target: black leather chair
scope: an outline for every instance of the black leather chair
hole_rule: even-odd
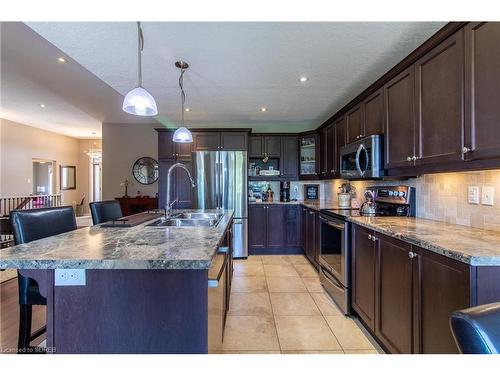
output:
[[[122,212],[120,204],[117,200],[110,200],[108,201],[92,202],[89,204],[93,222],[94,225],[117,219],[123,217]]]
[[[71,206],[59,207],[24,210],[13,210],[10,214],[10,219],[14,236],[15,244],[21,244],[63,233],[77,229],[75,214]],[[32,333],[31,331],[32,319],[32,305],[46,305],[46,299],[40,294],[37,282],[31,278],[23,276],[18,272],[19,301],[20,307],[20,315],[18,349],[20,353],[25,352],[30,347],[30,343],[45,332],[46,326]]]
[[[500,354],[500,303],[491,303],[454,312],[450,319],[450,324],[453,335],[460,352],[464,354]]]

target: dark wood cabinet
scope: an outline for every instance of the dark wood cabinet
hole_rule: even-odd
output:
[[[193,137],[193,151],[215,151],[219,150],[220,146],[220,133],[218,132],[207,131],[207,132],[196,131],[192,133]]]
[[[264,153],[269,157],[277,157],[277,158],[281,157],[281,137],[279,136],[264,136],[263,139],[264,149]]]
[[[285,247],[285,235],[286,229],[285,210],[285,205],[279,204],[249,204],[249,248],[251,253],[254,250],[267,250],[279,249]]]
[[[318,133],[314,132],[308,132],[306,133],[302,133],[299,137],[299,178],[305,180],[310,180],[317,179],[321,172],[321,167],[320,162],[321,158],[320,149],[320,141]]]
[[[220,150],[233,151],[246,151],[248,148],[248,131],[193,131],[193,145],[192,147],[193,151],[216,151]]]
[[[347,128],[347,135],[348,143],[355,141],[363,137],[364,128],[363,119],[363,107],[360,103],[360,105],[356,106],[352,109],[346,114]]]
[[[352,257],[352,306],[361,319],[374,334],[378,341],[391,353],[426,353],[430,354],[457,353],[457,348],[448,324],[452,312],[473,306],[477,303],[489,303],[489,299],[477,301],[477,291],[488,289],[494,296],[492,300],[498,300],[498,276],[490,282],[483,280],[478,285],[479,274],[491,271],[469,265],[394,238],[355,225],[353,230]]]
[[[411,354],[413,345],[412,338],[412,310],[413,306],[412,279],[413,254],[410,244],[376,233],[374,242],[377,249],[376,282],[375,289],[376,293],[375,304],[376,311],[375,318],[375,333],[391,353],[398,353]]]
[[[262,204],[249,204],[248,207],[249,216],[248,214],[249,240],[249,249],[261,249],[267,247],[267,214],[266,205]]]
[[[354,226],[352,234],[352,305],[354,309],[367,326],[373,331],[375,327],[375,278],[376,256],[375,244],[371,239],[375,232],[359,226]]]
[[[315,210],[307,208],[306,211],[305,224],[305,228],[304,249],[306,256],[309,260],[314,266],[318,267],[319,263],[319,249],[320,243],[319,212]]]
[[[449,318],[452,312],[469,307],[473,304],[471,293],[471,266],[414,246],[412,251],[418,255],[418,266],[414,272],[415,317],[415,326],[414,330],[415,342],[415,353],[458,353],[449,325]]]
[[[285,205],[284,212],[285,216],[284,245],[285,247],[290,248],[301,247],[301,205],[295,205],[289,204],[291,205]]]
[[[381,89],[374,93],[364,100],[363,104],[364,126],[363,136],[368,136],[376,134],[383,134],[384,130],[384,122],[383,111],[384,107],[383,96],[383,90]]]
[[[300,217],[300,228],[301,232],[300,241],[300,247],[305,250],[306,248],[307,227],[306,223],[307,221],[307,214],[308,216],[307,208],[303,206],[301,206],[300,211],[301,216]]]
[[[347,135],[346,122],[344,117],[342,117],[335,122],[335,140],[336,148],[334,154],[334,176],[338,177],[340,174],[340,168],[341,170],[340,163],[340,156],[341,148],[347,144]]]
[[[230,151],[246,151],[248,148],[248,132],[244,131],[240,132],[235,132],[225,131],[220,133],[220,139],[221,143],[220,148],[221,150]]]
[[[162,159],[191,158],[192,144],[190,143],[179,143],[173,142],[173,131],[167,131],[163,130],[158,132],[158,159]]]
[[[267,234],[267,248],[282,248],[284,245],[285,217],[284,216],[284,206],[279,204],[272,204],[270,205],[266,205],[266,211],[267,216],[266,220]]]
[[[320,135],[321,145],[320,149],[321,153],[321,170],[323,178],[330,178],[336,176],[336,163],[338,151],[335,136],[336,135],[335,128],[335,124],[332,124],[322,130]]]
[[[385,166],[387,169],[400,167],[408,167],[414,164],[415,151],[414,100],[414,67],[412,66],[390,80],[384,87],[385,136]]]
[[[170,190],[171,198],[170,196],[171,201],[177,200],[173,207],[174,209],[188,208],[192,208],[192,187],[186,172],[178,168],[172,172],[172,185]],[[160,159],[159,164],[159,175],[163,177],[158,180],[158,202],[159,208],[164,208],[166,204],[167,198],[166,194],[167,192],[167,174],[170,167],[178,161],[177,159],[173,160],[168,160]],[[192,161],[190,160],[181,160],[191,172],[192,170]]]
[[[299,166],[298,165],[298,136],[281,136],[281,146],[280,169],[281,177],[285,179],[297,179]]]
[[[463,53],[464,49],[463,30],[460,30],[452,36],[425,55],[415,63],[415,86],[416,128],[415,137],[417,164],[443,163],[461,161],[462,157],[464,119],[463,114],[463,105],[464,95],[463,86],[464,76]]]
[[[263,138],[262,136],[258,136],[250,135],[249,140],[249,144],[248,148],[249,153],[249,157],[260,158],[262,157],[264,153],[264,149]]]
[[[498,135],[500,120],[500,108],[498,96],[500,89],[500,22],[474,22],[465,25],[465,122],[466,126],[464,155],[466,160],[475,160],[500,157],[500,139]]]

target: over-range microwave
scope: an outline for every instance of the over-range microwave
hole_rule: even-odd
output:
[[[381,177],[384,175],[383,162],[383,152],[382,135],[372,135],[341,147],[340,154],[340,174],[342,178],[351,179],[368,179]]]

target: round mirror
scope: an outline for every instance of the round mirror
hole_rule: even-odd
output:
[[[154,159],[150,157],[142,157],[135,162],[133,168],[133,175],[136,180],[140,183],[146,185],[152,184],[158,180],[159,174],[159,169],[158,162]]]

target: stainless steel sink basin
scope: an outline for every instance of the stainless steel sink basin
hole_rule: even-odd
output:
[[[176,218],[188,219],[199,220],[211,220],[215,219],[216,220],[220,219],[223,215],[224,214],[214,213],[193,213],[188,212],[184,213],[181,213],[174,216]]]
[[[171,217],[167,218],[162,218],[152,223],[146,226],[159,227],[205,227],[216,226],[224,214],[188,213],[181,213],[179,214],[175,214]]]

